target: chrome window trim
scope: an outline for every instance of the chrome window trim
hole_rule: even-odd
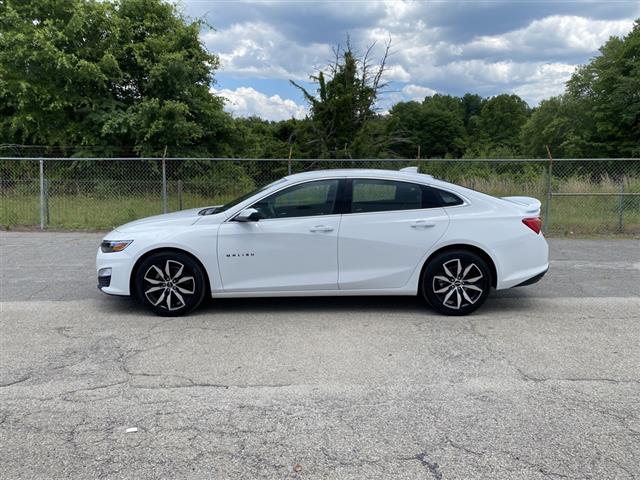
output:
[[[408,210],[390,210],[371,212],[352,212],[340,214],[334,214],[319,216],[307,216],[310,218],[329,216],[346,215],[359,215],[375,213],[418,211],[429,210],[437,208],[449,209],[469,206],[471,203],[467,197],[459,193],[447,188],[422,181],[413,181],[409,179],[400,179],[393,177],[378,175],[352,177],[343,175],[300,180],[293,183],[289,183],[254,200],[250,199],[245,200],[252,202],[246,206],[241,208],[228,216],[223,223],[234,221],[235,217],[243,210],[247,208],[251,208],[254,204],[269,196],[291,187],[312,182],[331,180],[353,180],[357,179],[370,180],[382,180],[412,183],[417,185],[426,186],[449,193],[461,199],[463,203],[458,205],[424,208]],[[308,218],[306,217],[286,217],[287,219],[302,218]],[[264,219],[259,221],[274,220],[272,219]]]
[[[471,204],[466,197],[448,189],[428,183],[409,181],[410,180],[374,176],[368,177],[362,177],[358,176],[356,177],[346,177],[347,180],[380,180],[393,181],[429,187],[438,190],[446,192],[460,199],[463,203],[456,205],[432,207],[428,207],[416,209],[387,210],[368,212],[351,212],[343,213],[343,215],[355,215],[376,214],[400,212],[409,212],[413,211],[416,212],[428,210],[433,210],[439,208],[445,209],[468,206]]]
[[[236,212],[232,214],[226,219],[224,223],[230,222],[234,222],[237,215],[247,208],[252,208],[257,203],[268,197],[269,197],[289,188],[308,183],[335,180],[339,182],[347,177],[341,176],[336,177],[332,177],[308,179],[286,185],[279,189],[271,192],[255,200],[253,200],[251,204],[245,207],[241,208]],[[306,218],[314,218],[332,216],[338,216],[341,214],[330,214],[328,215],[315,215],[292,217],[262,219],[258,220],[261,222],[271,220],[293,219]],[[336,191],[336,202],[338,199]],[[252,199],[247,199],[248,201]]]

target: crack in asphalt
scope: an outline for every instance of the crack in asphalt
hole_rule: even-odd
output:
[[[509,451],[502,451],[497,452],[503,454],[524,465],[530,468],[535,470],[542,475],[547,478],[564,478],[577,479],[582,477],[575,477],[560,473],[552,471],[548,469],[544,466],[534,462],[528,460],[523,458],[519,455]]]
[[[505,466],[498,474],[555,479],[585,478],[584,472],[596,471],[594,478],[607,478],[603,471],[619,478],[634,478],[633,454],[639,433],[632,428],[638,413],[633,404],[622,399],[623,395],[634,398],[639,380],[619,378],[607,371],[594,370],[595,376],[541,376],[527,372],[491,332],[482,332],[483,324],[463,321],[444,325],[443,330],[453,325],[455,342],[449,351],[435,353],[436,360],[453,366],[452,374],[444,379],[426,374],[410,384],[392,381],[374,386],[356,379],[346,386],[338,382],[320,387],[313,382],[297,384],[276,381],[291,378],[276,375],[273,382],[237,382],[233,363],[216,376],[203,369],[193,373],[182,362],[175,366],[164,359],[179,352],[182,330],[214,330],[160,321],[154,324],[166,326],[150,331],[146,320],[121,336],[119,324],[87,328],[85,337],[72,334],[86,332],[81,326],[46,327],[56,342],[37,369],[10,372],[21,377],[0,386],[9,386],[29,381],[27,387],[3,390],[0,424],[4,432],[46,444],[71,473],[88,478],[130,477],[135,470],[145,479],[160,471],[165,479],[200,470],[221,477],[235,468],[236,477],[288,478],[298,460],[304,468],[299,477],[323,475],[364,476],[369,472],[383,472],[389,477],[401,469],[439,480],[458,475],[466,467],[478,477],[489,476],[496,464]],[[591,425],[582,434],[601,434],[603,439],[588,442],[615,442],[617,458],[605,455],[590,462],[592,443],[580,446],[575,463],[564,464],[551,453],[555,447],[576,446],[569,437],[540,447],[541,452],[527,451],[532,439],[513,438],[501,422],[501,414],[528,395],[537,395],[537,400],[556,408],[549,418],[562,422],[561,413],[580,414],[573,428]],[[480,370],[480,382],[457,372],[470,361],[499,370],[497,376],[482,384],[486,370]],[[488,410],[494,414],[500,443],[489,440],[476,430],[492,425],[470,417]],[[38,449],[16,441],[0,473],[15,473],[17,455]],[[517,422],[535,422],[527,408],[518,410]],[[462,354],[466,339],[473,339],[473,350],[465,358]],[[138,434],[125,434],[126,426],[138,426]],[[506,378],[507,395],[495,385]],[[295,386],[311,387],[301,392],[286,389]],[[562,435],[553,426],[542,433]],[[402,351],[394,352],[394,359],[401,358]],[[39,399],[43,392],[53,395]],[[425,340],[431,332],[425,328]],[[397,393],[407,387],[408,393]]]
[[[484,455],[484,453],[473,450],[465,446],[453,441],[450,437],[445,435],[445,442],[453,448],[475,456],[480,456]]]
[[[425,467],[435,480],[442,480],[443,476],[438,463],[434,462],[430,462],[427,456],[427,452],[422,452],[410,457],[404,457],[400,459],[405,461],[412,460],[417,460]]]
[[[623,384],[627,383],[636,384],[640,384],[640,379],[619,379],[608,377],[555,377],[537,376],[524,371],[520,366],[516,365],[513,361],[506,357],[505,352],[495,349],[490,337],[484,333],[479,331],[475,322],[471,318],[468,323],[473,333],[484,340],[485,348],[493,355],[498,358],[515,371],[523,380],[535,383],[540,383],[557,381],[576,382],[600,382],[616,384]]]
[[[600,382],[616,384],[640,384],[640,379],[620,379],[605,377],[549,377],[535,376],[524,371],[519,367],[514,367],[523,378],[524,380],[536,383],[552,382],[554,381],[563,382]]]
[[[22,383],[27,381],[33,376],[29,374],[30,375],[25,375],[15,380],[8,382],[4,383],[0,383],[0,388],[3,388],[8,387]]]

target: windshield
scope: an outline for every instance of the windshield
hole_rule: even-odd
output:
[[[237,205],[260,192],[285,181],[285,179],[280,179],[276,181],[256,189],[237,198],[219,207],[207,208],[199,212],[200,215],[211,215],[211,214],[223,212]]]

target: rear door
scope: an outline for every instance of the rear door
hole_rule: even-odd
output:
[[[337,241],[341,215],[337,213],[339,189],[344,180],[337,179],[311,181],[292,186],[277,192],[250,206],[260,212],[261,220],[253,222],[237,222],[232,219],[221,225],[218,235],[218,260],[224,291],[288,291],[311,290],[336,290],[338,281],[337,260]]]
[[[347,203],[341,222],[338,243],[339,289],[375,289],[398,288],[404,286],[426,253],[444,233],[448,226],[449,218],[438,199],[438,192],[430,187],[409,182],[369,178],[357,178],[347,181]]]

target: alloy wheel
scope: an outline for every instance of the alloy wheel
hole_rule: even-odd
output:
[[[483,295],[483,289],[479,285],[483,284],[483,275],[482,271],[476,264],[472,262],[466,265],[462,262],[460,258],[454,258],[442,264],[442,269],[433,277],[432,286],[433,292],[444,306],[457,310],[466,306],[475,304]]]
[[[196,292],[196,282],[194,277],[189,275],[185,275],[185,265],[177,261],[168,259],[163,266],[153,264],[148,268],[143,277],[144,283],[144,294],[147,299],[153,306],[171,311],[175,311],[185,307],[190,296]]]

